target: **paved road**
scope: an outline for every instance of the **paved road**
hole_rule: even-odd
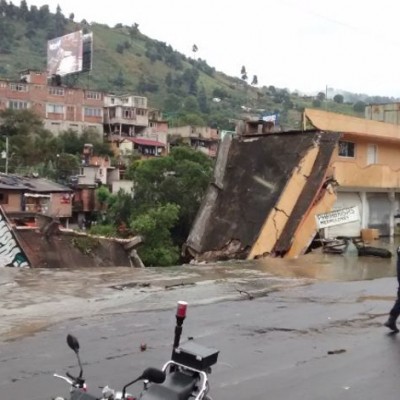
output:
[[[323,282],[288,288],[251,300],[230,300],[204,305],[190,306],[182,338],[194,336],[195,341],[221,349],[220,358],[211,375],[211,392],[215,400],[309,399],[316,400],[355,399],[359,400],[378,399],[393,400],[398,398],[400,385],[400,336],[390,335],[382,326],[396,290],[394,278],[382,278],[376,280],[353,282]],[[34,400],[46,400],[57,394],[67,394],[67,385],[51,376],[53,372],[74,371],[75,359],[65,342],[67,331],[75,334],[81,342],[81,355],[88,384],[95,392],[99,385],[121,386],[135,377],[147,366],[161,366],[170,356],[174,324],[174,310],[168,306],[165,310],[150,310],[108,314],[65,321],[33,336],[6,343],[0,343],[0,399],[5,400],[27,399]],[[174,301],[182,299],[184,292],[177,290]],[[140,351],[140,343],[146,343],[148,347],[145,352]]]

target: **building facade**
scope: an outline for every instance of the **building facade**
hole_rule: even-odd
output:
[[[52,81],[48,81],[46,72],[26,71],[21,74],[20,82],[12,81],[0,80],[0,109],[28,109],[32,110],[43,119],[45,128],[56,134],[69,129],[79,132],[89,129],[94,131],[103,136],[103,105],[104,97],[103,93],[79,88],[71,88],[66,86],[58,85]]]
[[[143,133],[149,124],[147,104],[147,98],[142,96],[126,95],[123,96],[109,95],[104,96],[104,123],[105,133],[110,135],[133,136]]]
[[[201,126],[184,126],[180,127],[176,127],[170,128],[168,130],[169,141],[172,145],[182,143],[186,144],[195,149],[211,157],[216,157],[219,143],[220,142],[219,131],[213,128]]]
[[[389,103],[387,104],[371,104],[366,106],[365,111],[365,117],[366,119],[395,124],[400,125],[400,103]]]
[[[315,127],[323,131],[340,132],[341,136],[337,149],[331,160],[331,175],[337,182],[337,198],[334,209],[357,206],[361,217],[357,221],[324,229],[326,237],[347,236],[360,236],[361,229],[372,228],[379,229],[381,236],[393,236],[396,232],[396,217],[400,212],[400,126],[392,124],[321,111],[306,109],[304,113],[305,120]]]

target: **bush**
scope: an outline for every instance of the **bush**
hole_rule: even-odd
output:
[[[131,223],[131,227],[134,232],[144,237],[144,244],[137,249],[139,255],[146,266],[167,266],[176,265],[179,259],[179,248],[172,243],[171,230],[178,220],[179,210],[179,206],[175,204],[165,204],[167,205],[153,208],[133,219]]]
[[[102,225],[104,224],[100,224],[96,225],[92,225],[92,226],[89,231],[89,234],[93,235],[109,237],[116,237],[117,235],[117,231],[116,227],[110,224]]]

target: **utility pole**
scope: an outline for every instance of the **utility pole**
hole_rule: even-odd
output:
[[[325,111],[327,111],[328,105],[328,85],[326,85],[325,101]]]
[[[6,149],[1,152],[1,158],[5,159],[6,161],[5,171],[4,171],[7,176],[8,172],[8,136],[6,136]]]
[[[8,168],[9,156],[9,138],[10,137],[6,136],[6,141],[5,158],[5,173],[7,176],[8,172]]]

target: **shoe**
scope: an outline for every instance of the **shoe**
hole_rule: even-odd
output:
[[[390,329],[394,332],[396,333],[400,331],[399,330],[396,325],[396,318],[390,316],[388,320],[384,323],[384,326],[388,327]]]

